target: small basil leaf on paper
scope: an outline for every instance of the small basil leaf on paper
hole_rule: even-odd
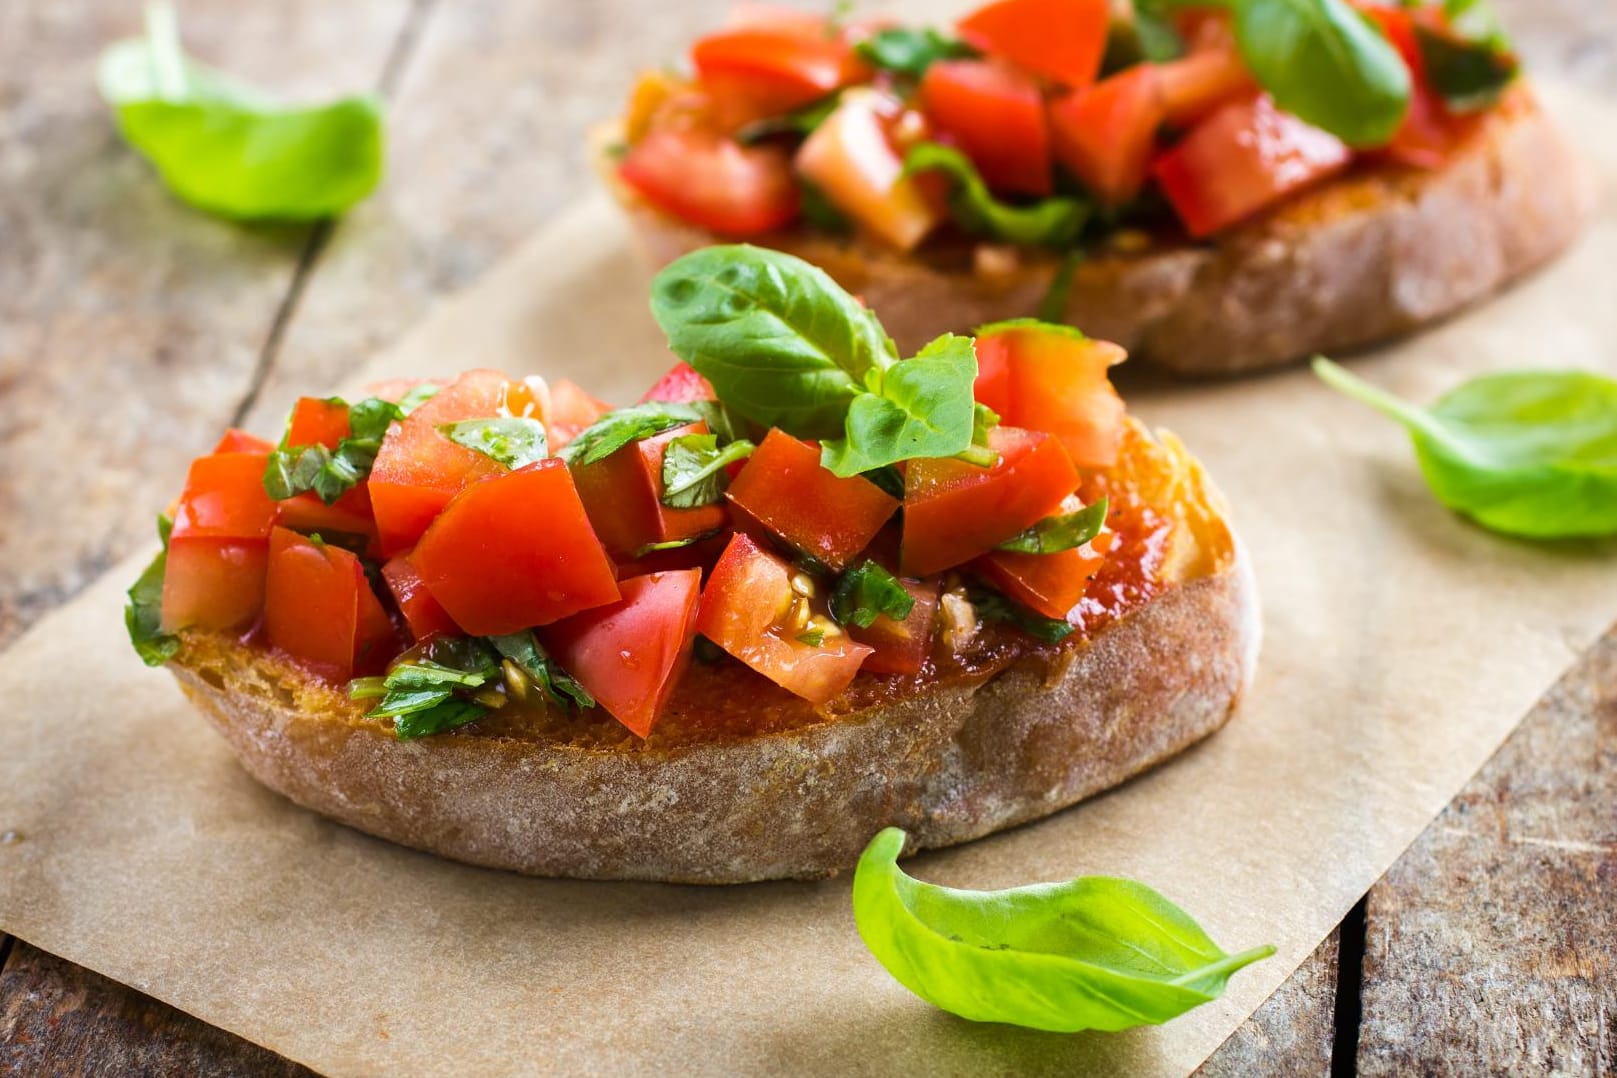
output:
[[[675,353],[707,378],[725,404],[747,419],[807,439],[840,435],[848,409],[871,374],[878,374],[897,359],[896,350],[875,316],[819,269],[790,255],[746,245],[720,245],[687,254],[664,267],[652,284],[651,309]]]
[[[923,142],[912,147],[905,158],[904,171],[905,175],[928,171],[942,171],[953,181],[954,189],[950,199],[951,210],[957,222],[969,232],[1019,245],[1064,247],[1072,244],[1080,235],[1092,212],[1089,203],[1070,197],[1052,197],[1026,205],[1015,205],[1001,201],[994,196],[969,158],[955,148],[937,143]]]
[[[931,342],[914,357],[890,367],[880,379],[878,391],[856,396],[847,412],[844,437],[822,441],[822,464],[839,477],[849,477],[909,459],[956,456],[971,448],[977,414],[972,391],[978,367],[972,338],[947,334]]]
[[[544,425],[536,419],[521,417],[500,417],[467,420],[439,426],[439,431],[452,442],[480,453],[513,470],[547,458],[547,440]]]
[[[1247,67],[1282,109],[1356,147],[1379,147],[1391,140],[1406,115],[1412,91],[1409,69],[1396,49],[1371,19],[1344,0],[1241,0],[1233,5],[1237,43]]]
[[[507,660],[515,665],[526,679],[556,705],[562,707],[590,708],[596,706],[596,700],[582,685],[555,662],[538,642],[533,632],[529,630],[520,633],[489,637],[488,642]],[[515,680],[507,673],[507,689],[520,697],[527,687],[512,685]]]
[[[947,36],[932,28],[909,28],[893,27],[880,30],[859,42],[855,47],[856,53],[873,67],[918,81],[933,63],[942,60],[975,57],[978,51],[961,41]]]
[[[670,429],[703,420],[703,413],[691,404],[651,401],[608,412],[582,431],[556,454],[571,466],[583,466],[603,460],[632,442],[654,436]]]
[[[721,500],[728,478],[726,467],[751,455],[755,447],[750,441],[736,440],[721,448],[715,435],[692,434],[672,439],[665,448],[662,466],[663,491],[660,501],[669,508],[690,509],[714,504]]]
[[[972,605],[978,618],[984,621],[1010,624],[1031,636],[1046,643],[1058,643],[1070,636],[1076,629],[1065,620],[1044,617],[1014,602],[996,591],[983,587],[968,588],[967,598]]]
[[[997,549],[1008,552],[1032,554],[1050,554],[1078,548],[1094,539],[1104,526],[1108,510],[1108,499],[1103,499],[1072,513],[1053,516],[1040,521],[1032,527],[999,545]]]
[[[1234,972],[1275,953],[1271,945],[1227,955],[1184,910],[1142,883],[1110,877],[1081,877],[1065,882],[983,892],[959,890],[915,880],[896,865],[907,835],[890,827],[873,838],[857,865],[853,886],[853,908],[858,930],[870,952],[902,985],[936,1007],[974,1021],[999,1022],[1053,1032],[1114,1031],[1164,1023],[1220,996]]]
[[[914,605],[914,598],[894,575],[874,561],[867,561],[843,574],[837,581],[830,599],[830,612],[838,623],[868,629],[883,615],[895,621],[902,621],[910,615]]]
[[[172,9],[162,4],[148,10],[146,38],[117,42],[102,53],[97,77],[103,98],[114,108],[123,137],[154,165],[166,185],[181,199],[204,210],[233,219],[315,220],[339,214],[372,192],[382,175],[384,152],[382,104],[374,94],[357,95],[317,106],[293,106],[187,58],[181,51]]]
[[[125,623],[132,646],[147,666],[161,666],[173,657],[179,649],[179,637],[161,632],[161,610],[168,541],[173,522],[161,515],[158,520],[158,531],[163,547],[127,592],[128,601],[125,608]]]
[[[1425,409],[1387,393],[1321,357],[1314,360],[1314,372],[1330,386],[1400,422],[1411,436],[1422,472],[1439,502],[1494,531],[1532,539],[1585,538],[1617,535],[1617,381],[1596,374],[1571,371],[1528,371],[1486,375],[1462,384]]]
[[[1461,40],[1416,23],[1415,35],[1429,81],[1450,111],[1457,113],[1477,112],[1492,106],[1518,74],[1519,64],[1513,55],[1487,41]]]

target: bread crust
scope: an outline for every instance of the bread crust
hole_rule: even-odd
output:
[[[833,874],[851,867],[871,835],[888,824],[908,829],[920,849],[951,845],[1042,817],[1126,780],[1217,730],[1230,716],[1255,664],[1259,632],[1254,581],[1216,491],[1176,441],[1164,435],[1140,465],[1156,506],[1175,518],[1166,591],[1063,654],[1060,666],[1027,660],[987,678],[943,680],[920,694],[790,731],[739,740],[637,751],[580,747],[546,740],[450,734],[414,741],[398,741],[344,694],[283,660],[219,634],[186,632],[172,669],[188,697],[220,729],[251,775],[295,802],[364,832],[462,861],[535,875],[718,884]]]
[[[1486,297],[1559,253],[1574,239],[1595,204],[1595,188],[1586,164],[1524,86],[1500,104],[1447,167],[1429,172],[1391,166],[1365,167],[1289,200],[1274,210],[1205,243],[1155,242],[1138,253],[1092,250],[1077,271],[1063,318],[1093,336],[1122,344],[1133,356],[1186,375],[1224,375],[1282,365],[1316,353],[1350,351],[1408,333]],[[907,355],[939,334],[1035,313],[1061,262],[1056,254],[992,247],[952,268],[930,263],[869,241],[793,230],[757,240],[819,264],[872,307]],[[630,218],[646,255],[657,266],[719,238],[654,209],[602,169]]]

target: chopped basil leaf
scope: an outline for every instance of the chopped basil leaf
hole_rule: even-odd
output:
[[[1090,218],[1092,211],[1090,204],[1072,197],[1056,196],[1023,206],[1003,202],[995,197],[971,160],[957,149],[937,143],[923,142],[911,148],[904,161],[905,175],[928,171],[942,171],[953,181],[954,190],[950,198],[951,211],[957,223],[968,232],[1023,246],[1068,247],[1076,241]]]
[[[1173,0],[1133,0],[1132,43],[1142,59],[1159,63],[1170,61],[1181,57],[1186,51],[1185,42],[1174,25],[1171,15],[1174,4]],[[1114,30],[1124,24],[1113,23]],[[1110,40],[1108,54],[1112,50]]]
[[[715,531],[679,539],[647,544],[637,549],[634,554],[634,558],[643,558],[654,553],[684,548],[714,537],[719,532]]]
[[[397,403],[400,418],[407,417],[423,404],[438,394],[443,387],[429,382],[422,382],[409,389]]]
[[[1048,517],[1023,532],[999,545],[997,550],[1027,554],[1052,554],[1080,547],[1094,539],[1100,532],[1104,525],[1108,509],[1108,500],[1104,498],[1074,513]]]
[[[173,522],[165,516],[158,516],[158,531],[163,547],[127,592],[128,600],[125,609],[125,623],[133,648],[147,666],[161,666],[172,658],[179,649],[179,637],[161,632],[161,608],[168,542]]]
[[[285,441],[269,455],[263,479],[265,490],[274,500],[283,500],[312,490],[329,506],[367,478],[386,432],[392,421],[403,418],[399,405],[377,398],[368,398],[349,407],[350,435],[340,440],[335,451],[323,445],[289,446]],[[332,403],[343,403],[339,398],[332,398]]]
[[[887,465],[861,473],[862,477],[871,482],[886,493],[893,497],[902,501],[904,497],[904,478],[895,465]]]
[[[799,177],[800,211],[806,223],[818,231],[839,235],[853,232],[853,224],[850,218],[816,185]]]
[[[394,721],[394,733],[401,740],[410,740],[443,733],[478,720],[488,714],[489,709],[477,703],[457,698],[450,698],[430,707],[400,715]]]
[[[721,500],[728,479],[727,466],[750,456],[755,447],[750,441],[736,440],[721,448],[715,435],[692,434],[673,439],[666,445],[661,469],[664,488],[661,503],[671,508],[688,509],[715,504]]]
[[[703,414],[690,404],[670,402],[650,401],[608,412],[585,429],[556,454],[571,466],[583,466],[603,460],[632,442],[657,435],[667,430],[703,420]]]
[[[826,631],[822,629],[812,629],[799,633],[796,637],[797,642],[816,648],[823,646]]]
[[[1490,0],[1443,0],[1444,17],[1453,31],[1465,40],[1484,42],[1501,51],[1509,51],[1510,44],[1503,27]]]
[[[869,629],[880,615],[896,621],[902,621],[910,615],[914,605],[914,598],[896,577],[876,562],[868,560],[842,575],[833,589],[829,604],[831,614],[840,624]]]
[[[488,641],[501,655],[515,663],[528,678],[556,705],[562,707],[575,706],[581,709],[597,706],[595,699],[579,682],[566,672],[549,656],[538,642],[533,632],[529,630],[520,633],[489,637]]]
[[[986,446],[989,433],[1000,424],[1001,418],[994,410],[979,402],[974,407],[972,444],[978,446]]]
[[[975,57],[978,52],[962,41],[948,37],[931,28],[895,28],[882,29],[854,46],[859,56],[874,67],[916,80],[920,79],[931,64],[940,60]]]
[[[1430,83],[1441,96],[1450,111],[1460,113],[1476,112],[1492,106],[1518,74],[1519,64],[1515,57],[1486,40],[1462,40],[1416,23],[1415,36]]]
[[[482,665],[477,669],[459,669],[428,659],[398,664],[384,678],[384,686],[389,692],[449,689],[457,687],[478,688],[487,682],[494,672],[492,665]]]
[[[480,688],[499,673],[499,667],[487,646],[475,638],[439,638],[428,644],[421,658],[396,664],[378,684],[375,678],[357,679],[349,685],[350,697],[361,699],[381,697],[379,704],[366,714],[370,718],[395,718],[395,734],[404,740],[436,733],[476,720],[490,709],[465,699],[459,693]]]
[[[544,425],[536,419],[517,417],[500,417],[467,420],[438,426],[438,430],[451,442],[476,451],[514,470],[547,458],[547,440]]]
[[[950,457],[963,453],[971,446],[977,413],[972,390],[978,370],[973,339],[947,334],[926,345],[914,358],[890,366],[879,379],[875,392],[862,393],[851,402],[845,421],[846,436],[822,441],[822,464],[837,476],[850,477],[908,459]]]
[[[1065,639],[1075,631],[1073,626],[1064,620],[1047,618],[1028,610],[999,593],[985,587],[968,588],[968,598],[981,620],[1010,624],[1039,640],[1049,643],[1057,643]]]
[[[812,132],[837,108],[840,93],[834,93],[784,114],[760,119],[744,125],[736,132],[735,139],[743,145],[749,146],[779,135],[792,135],[803,136]]]

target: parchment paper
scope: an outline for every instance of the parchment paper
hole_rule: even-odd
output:
[[[0,927],[327,1073],[772,1072],[860,1074],[1067,1071],[1183,1074],[1196,1066],[1278,986],[1472,774],[1559,673],[1617,616],[1617,551],[1612,544],[1527,545],[1487,534],[1440,509],[1424,491],[1402,432],[1294,371],[1232,384],[1139,387],[1131,403],[1148,420],[1175,428],[1209,465],[1233,503],[1263,590],[1267,636],[1258,679],[1235,722],[1209,742],[1119,791],[1039,824],[911,863],[917,875],[965,887],[1001,886],[1092,872],[1140,877],[1182,903],[1230,950],[1273,941],[1279,955],[1236,976],[1226,997],[1164,1028],[1117,1035],[1051,1036],[954,1020],[907,994],[865,953],[851,921],[847,880],[716,889],[542,881],[458,866],[330,825],[254,785],[165,674],[142,668],[123,641],[120,594],[147,555],[131,560],[13,646],[0,669],[0,834]],[[538,237],[467,295],[447,305],[364,375],[450,373],[475,364],[574,377],[606,399],[629,401],[667,362],[644,304],[645,280],[612,209],[593,201]],[[1609,275],[1617,259],[1617,137],[1611,107],[1555,95],[1563,114],[1598,153],[1606,182],[1598,224],[1566,260],[1493,304],[1357,366],[1360,373],[1423,400],[1482,370],[1528,366],[1617,370],[1617,310]]]

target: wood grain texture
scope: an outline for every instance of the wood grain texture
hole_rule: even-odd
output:
[[[1329,1073],[1334,1039],[1333,1011],[1337,988],[1338,934],[1334,931],[1288,980],[1196,1071],[1196,1078],[1242,1078],[1260,1074],[1294,1076],[1321,1075]]]

